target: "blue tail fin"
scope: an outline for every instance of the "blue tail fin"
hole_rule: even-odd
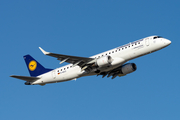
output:
[[[30,74],[32,77],[35,77],[50,71],[54,69],[49,69],[45,68],[38,62],[32,57],[30,55],[26,55],[24,56],[23,56],[25,61]]]

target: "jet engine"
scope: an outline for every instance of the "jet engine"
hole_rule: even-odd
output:
[[[26,85],[31,85],[31,83],[27,81],[28,82],[23,83]]]
[[[104,78],[107,74],[107,78],[108,77],[112,76],[112,80],[113,79],[118,76],[121,77],[119,76],[124,76],[125,75],[133,72],[136,71],[137,68],[135,63],[127,63],[129,64],[124,64],[124,65],[113,70],[106,72],[102,72],[97,75],[102,75],[103,77]]]
[[[128,63],[124,65],[121,67],[121,70],[122,74],[126,74],[125,75],[133,72],[136,71],[137,67],[135,63]]]
[[[112,59],[111,56],[103,56],[105,57],[98,58],[95,64],[99,67],[104,67],[108,66],[112,63]]]

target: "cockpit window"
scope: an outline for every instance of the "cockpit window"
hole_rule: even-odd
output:
[[[156,36],[152,39],[161,38],[163,37],[160,36]]]
[[[159,37],[156,36],[152,39],[155,39]]]

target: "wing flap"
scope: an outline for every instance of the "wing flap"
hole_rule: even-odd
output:
[[[40,79],[39,77],[35,77],[23,76],[11,75],[10,77],[16,78],[19,79],[30,82]]]

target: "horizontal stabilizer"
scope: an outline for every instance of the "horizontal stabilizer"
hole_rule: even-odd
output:
[[[33,81],[40,79],[39,77],[35,77],[23,76],[11,75],[10,77],[16,78],[19,79],[30,82]]]

